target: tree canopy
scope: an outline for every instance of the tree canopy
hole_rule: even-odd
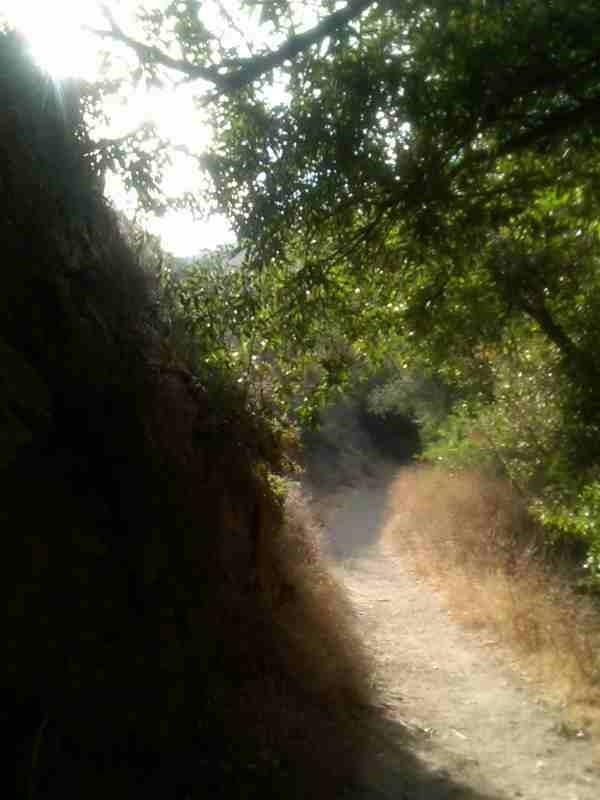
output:
[[[459,334],[459,347],[496,335],[502,324],[516,314],[531,318],[572,363],[574,371],[587,375],[596,368],[586,361],[584,340],[597,322],[586,289],[593,280],[598,196],[598,116],[600,112],[600,13],[594,2],[474,0],[463,2],[379,2],[319,3],[312,7],[316,23],[297,32],[298,6],[284,1],[240,3],[238,13],[260,12],[256,50],[222,3],[217,5],[221,23],[212,25],[200,3],[190,0],[139,11],[143,39],[124,31],[108,7],[102,37],[132,48],[138,60],[134,80],[198,82],[198,100],[205,106],[215,129],[211,147],[199,160],[212,179],[206,199],[229,215],[243,248],[257,266],[287,262],[313,284],[341,266],[361,274],[379,268],[391,290],[403,293],[403,322],[441,335],[447,349],[449,333]],[[144,164],[139,162],[132,184],[143,183]],[[116,149],[105,142],[98,154]],[[146,157],[146,167],[156,169],[156,161]]]
[[[345,380],[349,341],[355,357],[378,358],[386,341],[406,367],[438,374],[469,401],[502,407],[515,426],[505,436],[512,453],[530,451],[528,433],[514,421],[543,412],[552,423],[539,446],[547,475],[584,474],[594,482],[600,460],[600,371],[596,343],[600,327],[599,213],[600,209],[600,9],[594,0],[363,0],[299,2],[291,0],[240,0],[236,3],[180,1],[140,6],[135,23],[125,20],[116,4],[104,4],[105,23],[94,34],[133,58],[130,80],[140,84],[191,85],[212,133],[208,147],[188,153],[207,178],[201,191],[178,202],[218,209],[229,217],[245,259],[244,269],[223,281],[196,275],[178,286],[178,302],[187,306],[192,327],[213,332],[215,345],[227,341],[251,373],[261,366],[296,395],[306,386],[303,357],[318,350],[326,385]],[[124,170],[142,205],[165,209],[159,175],[169,152],[149,127],[113,142],[102,139],[89,154],[100,173],[110,167]],[[121,84],[106,80],[94,95],[97,102]],[[507,386],[522,411],[511,414]],[[565,455],[558,469],[552,451]],[[87,104],[91,119],[101,105]],[[474,414],[484,428],[487,416]]]

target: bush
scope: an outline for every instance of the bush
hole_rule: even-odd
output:
[[[492,397],[471,397],[458,402],[438,430],[437,436],[425,449],[423,458],[451,468],[482,468],[508,479],[519,492],[529,498],[530,513],[543,525],[548,543],[556,549],[569,549],[586,571],[581,586],[600,587],[598,556],[600,549],[600,509],[596,468],[588,466],[583,470],[580,465],[581,442],[587,435],[585,421],[573,410],[571,386],[559,353],[556,348],[539,335],[531,332],[526,338],[521,331],[520,347],[508,342],[489,358],[494,380]]]

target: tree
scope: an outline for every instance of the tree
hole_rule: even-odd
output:
[[[232,217],[240,237],[261,262],[300,250],[305,260],[325,265],[367,247],[397,271],[430,255],[445,266],[432,271],[431,289],[444,297],[442,285],[463,254],[502,238],[515,221],[545,230],[557,204],[563,221],[571,208],[579,224],[593,219],[596,212],[598,140],[595,130],[600,112],[600,14],[595,3],[529,0],[506,4],[503,0],[459,2],[351,2],[336,12],[328,2],[319,6],[324,19],[304,33],[295,33],[292,6],[285,2],[245,2],[245,10],[261,8],[261,19],[281,45],[243,56],[210,30],[199,3],[189,0],[139,14],[147,39],[141,42],[124,31],[106,7],[107,27],[97,34],[132,48],[140,61],[136,79],[166,80],[167,72],[198,83],[202,102],[210,106],[218,137],[204,163],[214,179],[214,198]],[[545,325],[521,281],[499,269],[497,257],[487,270],[496,284],[518,291],[521,308]],[[288,97],[273,106],[265,96],[264,87],[276,78]],[[544,195],[552,187],[554,200]]]
[[[261,14],[252,34],[240,30],[222,3],[210,20],[197,0],[187,0],[139,10],[139,39],[116,20],[116,11],[105,6],[106,26],[95,32],[105,40],[129,48],[137,58],[134,81],[194,83],[215,131],[212,148],[198,158],[211,179],[207,199],[231,218],[252,270],[287,272],[289,285],[323,289],[335,298],[334,286],[349,279],[357,288],[376,277],[380,287],[373,297],[389,294],[391,315],[364,308],[366,320],[412,334],[425,361],[459,377],[475,347],[498,341],[511,320],[529,318],[559,350],[574,393],[574,406],[594,436],[600,431],[599,370],[594,344],[599,321],[597,248],[599,195],[600,15],[596,2],[557,0],[463,0],[457,3],[444,0],[351,0],[341,8],[328,0],[315,4],[315,22],[303,25],[296,5],[285,0],[243,0],[238,11]],[[133,161],[132,185],[140,185],[157,165],[141,135],[145,156]],[[100,162],[107,152],[118,162],[123,142],[103,142],[95,153]],[[141,202],[155,203],[158,177],[153,176]],[[349,304],[351,324],[356,320],[356,304]]]
[[[600,135],[600,10],[595,0],[393,0],[337,2],[314,0],[309,20],[292,0],[239,0],[242,27],[223,4],[182,0],[139,11],[136,28],[117,17],[117,6],[105,7],[106,25],[95,34],[135,56],[131,80],[148,84],[192,84],[214,132],[209,151],[191,154],[210,179],[204,194],[181,202],[205,202],[229,215],[246,258],[244,269],[227,285],[203,276],[186,281],[177,300],[187,304],[191,329],[200,324],[205,343],[216,332],[215,353],[225,340],[242,343],[247,375],[255,373],[247,356],[255,355],[294,397],[303,384],[301,365],[307,353],[318,356],[325,385],[344,381],[351,358],[381,356],[382,342],[392,337],[399,362],[412,372],[434,372],[480,411],[466,414],[520,452],[513,459],[519,466],[526,450],[525,473],[537,459],[528,418],[544,411],[543,393],[553,395],[541,456],[550,489],[566,486],[578,509],[600,494],[600,367],[596,344],[600,328]],[[166,207],[160,188],[161,161],[168,151],[144,129],[115,142],[99,141],[89,154],[99,173],[111,165],[124,171],[145,207]],[[215,311],[220,325],[208,330],[203,321]],[[267,343],[259,354],[253,349],[256,340]]]

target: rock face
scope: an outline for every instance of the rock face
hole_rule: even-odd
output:
[[[264,795],[263,772],[278,794],[277,780],[305,768],[295,760],[309,708],[330,704],[323,726],[342,725],[342,707],[364,699],[366,682],[353,643],[348,658],[341,650],[346,623],[319,621],[319,594],[310,588],[310,571],[292,564],[282,503],[269,487],[268,472],[278,461],[277,441],[245,409],[234,388],[200,385],[157,331],[155,300],[151,284],[121,236],[115,215],[102,198],[99,180],[81,155],[82,148],[51,84],[30,64],[16,35],[0,37],[0,249],[3,270],[0,299],[0,525],[3,535],[0,578],[8,611],[3,621],[7,652],[2,661],[2,717],[7,741],[14,741],[20,792],[41,797],[169,796],[218,796],[231,784],[248,786],[240,796]],[[331,651],[336,670],[321,665]],[[308,635],[293,626],[315,625]],[[313,584],[324,586],[320,572]]]

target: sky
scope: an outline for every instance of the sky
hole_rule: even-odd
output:
[[[82,29],[85,25],[105,29],[106,24],[94,0],[0,0],[0,13],[27,37],[34,59],[56,79],[72,76],[93,80],[98,73],[98,57],[102,40]],[[197,151],[209,142],[208,129],[192,101],[193,89],[189,85],[174,91],[139,92],[128,96],[125,103],[117,104],[110,108],[111,127],[100,134],[118,136],[134,128],[145,119],[157,124],[159,135]],[[160,236],[164,248],[177,256],[190,256],[204,250],[235,241],[225,217],[214,215],[208,220],[194,220],[189,213],[172,211],[161,218],[148,221],[147,228]],[[182,156],[175,158],[173,167],[166,176],[166,190],[177,194],[194,190],[200,177],[190,165],[190,160]],[[106,191],[116,206],[126,211],[133,209],[133,198],[127,195],[119,181],[109,178]],[[123,0],[115,6],[120,23],[131,19],[132,9],[140,3]],[[129,56],[135,66],[135,57],[124,53],[125,60]],[[161,4],[155,0],[154,6]]]
[[[101,0],[0,0],[0,19],[4,18],[21,31],[29,42],[33,57],[53,78],[80,77],[92,82],[99,73],[100,53],[107,43],[86,30],[85,26],[102,29],[108,26],[100,8]],[[188,83],[175,90],[141,90],[112,103],[109,112],[111,123],[108,129],[96,131],[99,137],[118,137],[134,129],[145,120],[156,124],[160,136],[198,153],[209,143],[210,131],[192,98],[197,88]],[[204,250],[236,242],[225,216],[213,215],[207,219],[194,219],[189,212],[172,211],[159,218],[149,219],[143,223],[151,232],[160,236],[164,248],[177,256],[192,256]],[[235,47],[241,57],[251,55],[247,45],[249,39],[256,50],[266,47],[275,48],[282,40],[267,24],[259,23],[258,10],[251,13],[240,11],[241,0],[202,0],[203,19],[227,47]],[[201,185],[202,177],[194,162],[180,154],[175,154],[173,166],[165,176],[164,189],[173,196],[193,192]],[[172,0],[110,0],[107,4],[120,25],[135,37],[136,33],[135,10],[140,7],[165,8]],[[319,0],[291,0],[290,4],[297,33],[318,23]],[[136,197],[127,193],[116,176],[107,175],[106,192],[116,206],[132,215]],[[119,48],[119,60],[125,72],[138,64],[135,55],[126,48]],[[285,91],[275,83],[269,91],[269,100],[280,103],[286,99]],[[227,21],[219,11],[224,6],[229,16]]]

